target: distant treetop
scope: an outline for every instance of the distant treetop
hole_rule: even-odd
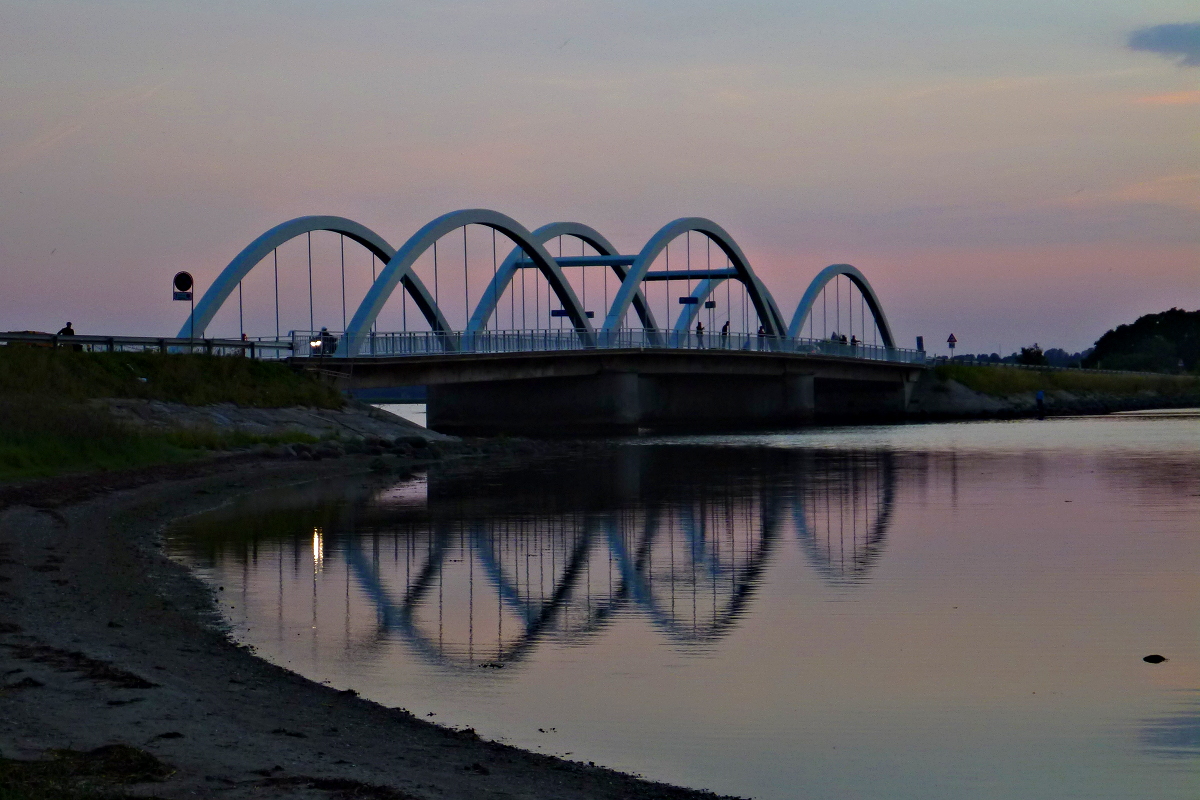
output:
[[[1164,312],[1142,316],[1133,323],[1110,330],[1098,339],[1094,349],[1083,361],[1083,367],[1107,369],[1161,372],[1165,373],[1194,372],[1200,367],[1200,310],[1188,312],[1176,307]]]

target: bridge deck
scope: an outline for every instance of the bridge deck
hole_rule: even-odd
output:
[[[680,350],[668,348],[603,349],[506,353],[435,353],[420,355],[355,357],[351,358],[315,357],[291,359],[294,364],[335,376],[348,390],[402,386],[477,383],[495,381],[577,377],[607,373],[635,373],[643,375],[703,375],[779,377],[805,374],[823,379],[892,382],[912,381],[917,373],[928,368],[927,364],[884,361],[818,353],[705,349]]]

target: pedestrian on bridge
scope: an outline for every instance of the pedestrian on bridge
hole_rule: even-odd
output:
[[[703,338],[704,334],[704,327],[702,323],[698,321],[696,327],[696,331],[698,346],[699,350],[704,348]]]
[[[58,336],[69,336],[73,337],[76,333],[72,326],[72,324],[69,320],[64,327],[58,331]],[[82,351],[82,345],[75,344],[70,347],[74,351]]]
[[[721,341],[721,349],[727,349],[727,342],[729,334],[730,324],[728,318],[724,323],[720,331]]]

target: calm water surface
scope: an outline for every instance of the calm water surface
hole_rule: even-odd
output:
[[[647,439],[620,444],[585,458],[452,465],[391,483],[325,482],[249,497],[176,528],[173,551],[214,584],[237,636],[266,658],[308,676],[448,725],[473,727],[486,737],[687,785],[758,798],[1196,798],[1200,791],[1200,416],[1194,412],[1037,421],[812,430],[776,435]],[[1171,659],[1154,667],[1141,659],[1152,652]]]

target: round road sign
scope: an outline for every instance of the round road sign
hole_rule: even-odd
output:
[[[186,292],[191,290],[193,286],[193,279],[189,272],[182,271],[175,274],[173,280],[174,290],[181,292]]]

